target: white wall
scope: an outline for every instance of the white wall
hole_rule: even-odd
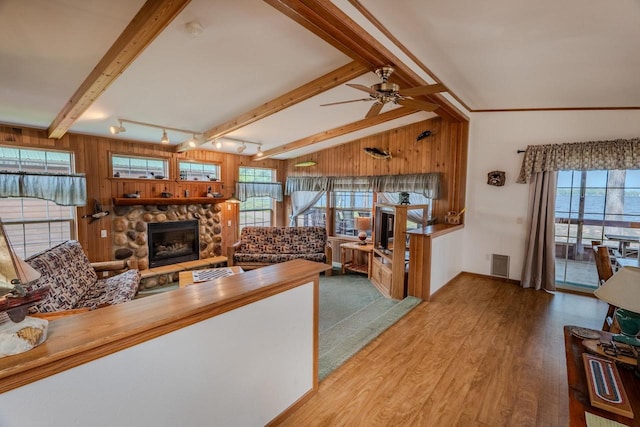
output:
[[[311,282],[140,344],[2,394],[0,401],[0,427],[65,426],[123,426],[255,426],[264,425],[292,405],[313,387],[314,290]]]
[[[524,150],[527,145],[605,140],[640,137],[640,110],[624,111],[563,111],[484,113],[471,113],[467,182],[467,198],[465,218],[463,270],[483,274],[490,274],[490,253],[511,255],[509,278],[520,280],[523,263],[528,202],[528,185],[515,184],[524,154],[516,154],[517,149]],[[494,170],[506,171],[506,184],[502,187],[487,186],[487,173]],[[518,223],[519,218],[523,219],[523,224]]]
[[[463,257],[460,256],[461,250],[464,246],[463,242],[464,236],[463,230],[458,230],[432,239],[431,263],[430,294],[432,295],[463,270]]]

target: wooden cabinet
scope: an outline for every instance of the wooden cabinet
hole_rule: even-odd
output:
[[[391,263],[391,259],[379,252],[374,250],[373,259],[372,257],[371,275],[370,280],[382,294],[388,298],[391,298],[392,272]]]
[[[428,205],[394,205],[378,203],[375,208],[374,223],[374,243],[375,247],[372,265],[372,281],[385,295],[393,299],[401,299],[407,296],[407,274],[409,266],[409,259],[407,225],[409,221],[426,223]]]

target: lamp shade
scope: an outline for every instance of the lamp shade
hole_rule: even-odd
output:
[[[614,306],[640,314],[640,268],[636,267],[624,267],[617,272],[599,288],[593,292],[600,299],[605,301]]]
[[[371,229],[371,218],[369,217],[358,217],[356,218],[355,219],[355,228],[360,231],[366,231],[370,229]]]

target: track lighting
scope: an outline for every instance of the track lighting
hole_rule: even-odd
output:
[[[263,153],[261,148],[263,144],[258,142],[246,141],[247,140],[238,139],[226,136],[223,136],[215,140],[215,144],[216,148],[221,148],[222,144],[220,140],[223,139],[238,144],[238,147],[236,149],[238,154],[242,154],[247,148],[248,144],[259,146],[258,147],[256,154],[257,157],[261,157],[265,153]]]
[[[163,144],[169,144],[170,141],[166,131],[167,130],[163,129],[163,133],[162,137],[160,141]]]
[[[119,121],[119,125],[117,126],[114,125],[110,126],[110,133],[115,135],[122,132],[124,132],[127,130],[123,127],[122,122],[122,120],[117,120]]]
[[[191,130],[170,127],[157,125],[153,124],[120,118],[116,120],[118,120],[119,124],[118,126],[109,126],[110,133],[115,135],[122,132],[126,131],[122,123],[129,123],[135,125],[141,126],[150,127],[162,130],[162,136],[159,143],[165,144],[169,144],[170,140],[166,130],[188,134],[190,134],[194,137],[188,141],[189,147],[196,147],[198,143],[197,135],[201,135],[202,133]]]

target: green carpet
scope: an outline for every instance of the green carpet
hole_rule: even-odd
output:
[[[396,322],[422,301],[418,298],[408,297],[401,301],[396,301],[384,298],[365,276],[352,274],[346,275],[320,276],[319,299],[319,380],[323,379],[385,330]]]

